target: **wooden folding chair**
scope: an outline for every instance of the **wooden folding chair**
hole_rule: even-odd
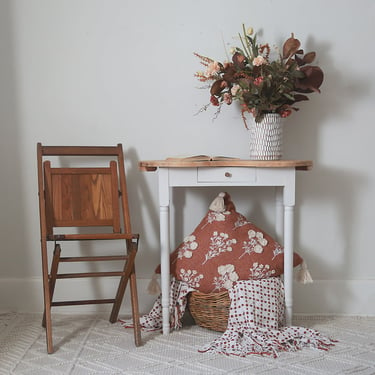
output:
[[[97,304],[113,304],[109,321],[116,323],[128,280],[130,281],[130,288],[135,345],[141,345],[138,299],[137,293],[135,267],[134,263],[138,247],[139,235],[132,233],[128,204],[123,150],[121,143],[114,147],[66,146],[44,146],[38,142],[37,147],[38,175],[38,185],[40,220],[42,265],[44,298],[44,308],[43,325],[46,329],[47,352],[53,354],[51,307],[57,306]],[[75,300],[53,302],[56,279],[95,277],[106,277],[120,277],[116,297],[109,299]],[[121,240],[121,255],[99,255],[81,256],[77,255],[61,257],[61,244],[65,241],[88,241],[90,240]],[[122,261],[121,271],[91,272],[59,273],[59,264],[63,262],[100,262],[103,261]],[[90,166],[67,166],[67,157],[74,157],[73,164],[82,156],[85,164],[90,164]],[[50,261],[48,254],[48,245],[53,242],[53,255]],[[98,157],[105,157],[107,163],[104,167],[98,164]],[[91,166],[91,160],[96,162],[95,167]],[[57,164],[52,167],[52,161]]]

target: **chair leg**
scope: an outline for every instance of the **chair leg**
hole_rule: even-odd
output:
[[[116,295],[115,300],[110,317],[110,322],[113,323],[117,321],[119,312],[123,299],[128,281],[133,267],[135,258],[136,252],[131,250],[129,253],[128,258],[124,266],[123,273],[120,280]]]
[[[50,305],[52,303],[55,287],[57,277],[58,267],[60,259],[61,252],[61,248],[59,244],[55,244],[55,245],[52,262],[51,266],[51,270],[49,278],[50,301]],[[46,325],[46,310],[44,310],[42,325],[44,328]]]
[[[44,302],[44,312],[45,317],[44,319],[44,323],[46,330],[46,337],[47,351],[49,355],[54,352],[52,336],[52,332],[51,309],[51,304],[50,289],[48,275],[48,263],[47,246],[46,241],[42,239],[41,246],[42,266],[43,280]]]
[[[126,278],[122,275],[117,291],[114,304],[113,305],[111,313],[109,320],[112,324],[113,323],[117,322],[120,308],[126,288],[128,279],[128,277]]]
[[[141,336],[141,332],[140,317],[139,312],[138,297],[136,279],[135,269],[133,265],[133,270],[130,276],[130,286],[131,298],[132,314],[134,329],[134,334],[135,344],[136,346],[140,346],[142,345]]]
[[[129,246],[128,259],[124,267],[124,273],[120,281],[117,292],[115,300],[110,317],[110,322],[113,323],[117,321],[120,308],[124,295],[129,278],[130,280],[131,303],[132,307],[132,315],[134,327],[135,345],[140,347],[141,343],[140,325],[139,318],[139,313],[138,298],[136,284],[136,279],[134,263],[135,261],[135,257],[137,252],[138,242],[130,242]]]

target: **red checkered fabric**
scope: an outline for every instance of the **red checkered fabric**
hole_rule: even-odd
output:
[[[221,353],[227,355],[246,356],[252,354],[278,356],[278,352],[299,350],[306,347],[312,347],[317,349],[326,350],[333,346],[335,341],[322,335],[318,331],[301,327],[284,327],[285,314],[284,301],[284,285],[278,276],[265,279],[257,280],[245,280],[239,281],[228,291],[231,301],[227,330],[219,337],[199,350],[201,352]],[[170,292],[170,325],[172,329],[179,329],[182,325],[181,320],[185,312],[188,293],[194,290],[185,283],[172,278]],[[161,296],[159,296],[149,314],[141,317],[141,325],[144,330],[160,330],[162,326],[162,313]],[[132,321],[120,321],[125,328],[132,327]]]

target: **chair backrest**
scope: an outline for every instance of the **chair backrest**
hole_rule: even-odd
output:
[[[40,198],[40,216],[43,221],[41,226],[43,234],[48,238],[52,236],[55,227],[111,227],[113,233],[131,233],[130,219],[129,215],[123,152],[121,143],[116,146],[99,146],[95,147],[81,146],[43,146],[39,142],[37,146],[38,164],[38,181]],[[108,166],[76,166],[77,159],[74,157],[74,166],[52,166],[50,158],[56,156],[60,157],[71,156],[83,156],[86,165],[89,157],[93,156],[95,161],[99,155],[107,158]],[[109,160],[114,156],[117,160]],[[123,223],[124,229],[120,229]]]

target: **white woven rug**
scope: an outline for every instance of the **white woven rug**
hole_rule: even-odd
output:
[[[134,346],[132,329],[123,329],[120,324],[111,324],[102,316],[53,314],[55,354],[50,355],[46,354],[45,335],[44,330],[41,326],[41,316],[33,314],[19,314],[5,313],[0,315],[0,374],[34,374],[38,375],[63,374],[156,374],[164,375],[205,374],[305,374],[348,374],[375,375],[375,317],[297,317],[292,324],[313,328],[340,341],[328,352],[306,349],[292,353],[281,353],[277,359],[268,357],[252,356],[244,358],[231,357],[217,354],[199,353],[198,349],[222,334],[187,324],[181,330],[173,332],[168,336],[164,336],[157,332],[142,332],[143,346],[138,348]]]

